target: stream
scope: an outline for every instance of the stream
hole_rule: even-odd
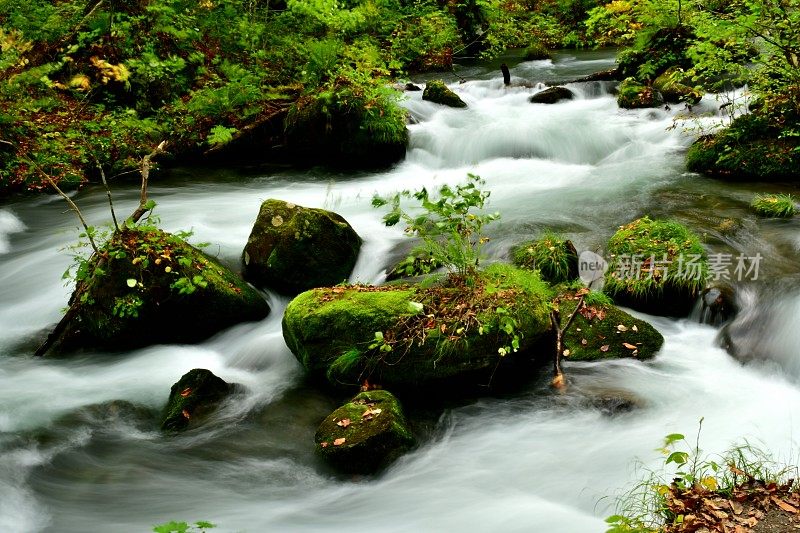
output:
[[[789,186],[720,182],[685,172],[682,159],[698,125],[714,125],[720,102],[708,95],[693,111],[712,116],[682,120],[683,108],[619,110],[606,82],[571,84],[577,99],[552,105],[527,103],[544,81],[568,80],[614,66],[613,52],[567,52],[546,61],[522,62],[508,58],[515,86],[504,88],[496,63],[477,63],[458,69],[467,82],[445,78],[470,107],[459,111],[422,101],[419,91],[403,102],[413,118],[406,160],[385,172],[341,174],[325,170],[178,169],[153,179],[149,192],[166,231],[193,230],[192,243],[211,242],[205,250],[235,268],[261,203],[269,197],[334,210],[346,218],[365,241],[351,281],[377,283],[410,246],[401,228],[385,228],[370,201],[373,194],[459,183],[469,172],[481,175],[492,194],[489,207],[503,216],[488,228],[490,260],[507,260],[511,246],[551,228],[572,239],[579,250],[600,251],[617,227],[646,214],[680,220],[702,236],[709,252],[763,256],[758,280],[734,280],[741,312],[726,331],[739,359],[720,348],[719,329],[698,322],[640,315],[662,332],[666,345],[651,362],[630,360],[564,365],[570,384],[565,394],[551,392],[545,376],[513,394],[477,399],[420,414],[415,426],[421,444],[377,477],[353,479],[333,475],[314,455],[313,437],[317,426],[342,400],[306,385],[299,364],[282,341],[280,320],[288,298],[268,293],[272,312],[263,322],[237,325],[197,345],[159,345],[121,354],[87,353],[70,357],[37,359],[31,355],[44,330],[58,321],[72,289],[61,280],[80,232],[75,217],[55,195],[13,199],[0,203],[0,532],[144,532],[168,520],[212,521],[219,531],[480,531],[603,532],[617,496],[642,476],[642,468],[659,469],[665,459],[655,450],[669,432],[694,436],[702,416],[702,451],[713,455],[747,439],[785,461],[798,458],[794,421],[800,422],[800,231],[800,220],[765,220],[752,215],[748,204],[756,192],[793,192]],[[157,417],[173,383],[191,368],[207,368],[225,380],[242,384],[247,391],[200,427],[172,437],[158,431]],[[111,223],[104,189],[92,186],[73,196],[93,225]],[[117,213],[128,214],[139,201],[136,182],[112,183]],[[591,400],[605,390],[636,399],[635,409],[611,414]]]

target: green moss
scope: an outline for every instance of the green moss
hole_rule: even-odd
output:
[[[301,294],[288,305],[283,321],[283,334],[287,344],[310,374],[327,378],[333,383],[359,383],[365,379],[388,386],[411,386],[446,380],[486,383],[501,362],[512,365],[525,352],[539,343],[550,328],[549,311],[550,290],[537,274],[505,265],[495,264],[481,274],[478,287],[471,289],[464,287],[339,287],[318,289]],[[514,334],[519,336],[519,353],[514,353],[510,347]],[[410,331],[415,335],[413,339],[393,337]],[[376,342],[375,332],[382,332],[385,341]],[[507,346],[509,354],[504,357],[497,350]],[[385,343],[392,350],[380,351]],[[515,324],[509,334],[509,319]],[[355,361],[355,353],[361,353],[361,360]],[[461,322],[469,311],[467,323]]]
[[[572,280],[578,278],[578,256],[575,248],[571,241],[566,240],[551,232],[546,232],[540,239],[521,244],[513,250],[514,264],[522,268],[539,271],[543,279],[554,284]]]
[[[674,103],[687,102],[691,104],[697,104],[702,98],[702,92],[688,85],[690,80],[680,69],[674,68],[670,68],[654,80],[653,87],[655,90],[659,91],[665,102]]]
[[[390,392],[382,390],[375,390],[360,393],[325,419],[315,434],[316,451],[334,467],[344,472],[367,474],[372,473],[387,465],[414,444],[414,439],[406,424],[405,418],[399,402]]]
[[[192,425],[217,408],[223,399],[227,397],[232,391],[232,386],[209,371],[204,369],[193,369],[181,377],[181,379],[171,387],[170,396],[162,414],[161,430],[182,430]]]
[[[566,357],[568,361],[589,361],[624,358],[648,359],[654,356],[663,345],[664,340],[661,334],[647,322],[636,318],[601,299],[588,297],[584,299],[586,306],[576,316],[570,328],[565,335],[564,344],[569,353]],[[572,292],[561,296],[560,305],[562,328],[576,306],[578,301]]]
[[[604,290],[618,302],[638,309],[657,314],[680,315],[688,313],[699,292],[705,284],[708,273],[706,254],[698,237],[682,224],[670,221],[652,220],[648,217],[643,217],[619,229],[609,241],[607,250],[613,260],[605,278]]]
[[[775,218],[788,218],[794,216],[796,212],[796,207],[795,198],[789,194],[768,194],[762,195],[758,194],[752,202],[751,207],[761,216]]]
[[[620,84],[617,101],[620,108],[633,109],[657,107],[664,103],[660,94],[651,86],[645,85],[638,82],[632,78],[627,78]]]
[[[63,350],[88,345],[120,350],[155,343],[196,342],[237,323],[262,319],[268,314],[269,308],[262,295],[217,261],[175,236],[156,229],[127,229],[115,234],[103,249],[106,259],[90,269],[91,275],[78,283],[69,304],[80,301],[77,312],[58,343]]]
[[[302,207],[279,200],[271,199],[265,201],[262,205],[242,256],[245,278],[256,284],[270,287],[282,293],[293,294],[316,287],[332,285],[345,281],[349,276],[357,260],[362,241],[346,220],[337,214],[326,210]]]
[[[468,106],[462,99],[451,90],[447,86],[442,80],[432,80],[427,83],[422,96],[423,100],[431,101],[431,102],[455,108],[464,108]]]
[[[795,138],[781,136],[782,130],[773,126],[766,117],[752,113],[737,118],[726,128],[711,136],[700,137],[689,149],[686,160],[687,167],[690,171],[707,174],[717,178],[735,181],[745,180],[752,181],[780,181],[797,179],[800,173],[800,142]]]

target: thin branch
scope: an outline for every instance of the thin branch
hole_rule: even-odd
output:
[[[101,164],[97,161],[97,166],[99,170],[102,182],[105,188],[107,195],[112,218],[116,232],[119,232],[120,230],[116,216],[113,201],[112,194],[109,186],[103,169]]]
[[[565,387],[565,382],[561,365],[561,360],[564,349],[564,338],[565,334],[569,329],[578,313],[582,307],[584,302],[585,294],[581,294],[580,298],[575,308],[568,318],[565,326],[561,327],[561,317],[560,312],[557,308],[552,310],[550,316],[551,320],[556,332],[556,342],[553,371],[554,375],[551,383],[554,388],[561,389]]]
[[[140,168],[142,180],[140,195],[140,204],[129,218],[129,221],[135,223],[139,221],[143,215],[150,210],[147,206],[148,201],[147,190],[150,171],[152,167],[152,159],[164,152],[167,145],[166,141],[162,141],[151,153],[143,157]]]

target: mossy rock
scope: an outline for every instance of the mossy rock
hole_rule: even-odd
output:
[[[633,358],[644,360],[651,358],[660,350],[664,342],[663,336],[648,322],[638,319],[618,308],[609,302],[595,301],[587,298],[565,335],[564,346],[570,352],[564,356],[569,361],[594,361],[608,359]],[[562,328],[575,309],[581,297],[572,292],[560,295],[559,304]]]
[[[652,220],[648,217],[643,217],[620,228],[609,241],[607,251],[611,258],[610,265],[605,277],[604,291],[619,304],[656,315],[677,316],[686,316],[691,310],[708,277],[708,263],[705,251],[698,237],[682,224],[672,221]]]
[[[543,279],[553,284],[574,280],[578,278],[578,255],[574,245],[570,240],[563,239],[553,233],[547,233],[537,240],[524,243],[516,247],[512,252],[514,264],[522,268],[533,270],[538,270]]]
[[[161,430],[180,431],[196,424],[218,408],[221,402],[232,393],[234,386],[229,384],[206,369],[193,369],[182,376],[180,380],[171,387],[170,395],[161,417]]]
[[[447,86],[442,80],[432,80],[427,83],[423,92],[422,98],[427,101],[455,108],[464,108],[468,106],[462,99],[451,90]]]
[[[540,60],[544,60],[551,59],[552,55],[548,49],[540,42],[537,41],[530,44],[525,50],[523,58],[527,61]]]
[[[658,91],[651,86],[642,84],[631,78],[626,78],[620,85],[618,91],[617,100],[619,107],[626,109],[637,109],[658,107],[664,103],[663,99]]]
[[[396,397],[387,391],[381,390],[374,390],[360,393],[325,419],[319,427],[315,436],[316,450],[331,466],[343,472],[358,474],[371,474],[385,467],[414,445],[414,438],[407,426],[401,406]]]
[[[421,286],[366,287],[358,286],[316,289],[299,295],[288,305],[283,320],[283,335],[288,346],[311,376],[325,378],[333,385],[352,385],[366,380],[389,387],[411,387],[447,382],[470,386],[487,385],[496,371],[524,365],[532,358],[547,357],[552,347],[549,318],[550,290],[536,273],[496,263],[481,273],[475,287],[451,286],[425,288]],[[540,353],[536,349],[549,342],[549,346]]]
[[[653,88],[659,92],[665,102],[675,104],[683,102],[691,104],[698,104],[702,98],[702,92],[686,84],[688,80],[681,70],[674,68],[670,68],[654,80],[653,84]]]
[[[56,343],[56,349],[67,350],[82,347],[92,347],[119,350],[160,343],[187,343],[198,342],[221,330],[242,322],[261,320],[269,313],[269,307],[262,295],[226,267],[178,237],[153,228],[124,229],[114,235],[101,251],[105,258],[89,265],[85,279],[79,281],[70,299],[75,311]]]
[[[533,103],[554,104],[560,101],[574,99],[575,95],[571,90],[565,87],[557,86],[548,88],[540,92],[535,94],[529,98],[529,102]]]
[[[321,209],[303,207],[277,199],[270,199],[263,202],[247,243],[242,254],[243,272],[246,279],[259,286],[269,287],[285,294],[295,294],[312,288],[333,285],[346,281],[355,266],[361,246],[362,240],[345,219],[335,213]]]
[[[384,168],[404,159],[408,142],[407,112],[394,101],[384,96],[365,98],[363,88],[346,84],[335,88],[332,94],[307,95],[298,99],[291,108],[285,120],[286,150],[300,164],[324,164],[345,169]]]
[[[730,126],[713,135],[700,137],[689,149],[686,158],[687,169],[691,171],[706,174],[716,178],[731,181],[795,181],[800,179],[800,141],[792,138],[781,138],[781,129],[771,124],[768,118],[753,113],[735,118]]]

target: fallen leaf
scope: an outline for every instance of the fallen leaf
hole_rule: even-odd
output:
[[[337,426],[344,427],[342,428],[347,428],[351,423],[351,421],[348,417],[337,422]]]
[[[186,397],[188,396],[192,393],[192,389],[188,387],[182,391],[180,392],[180,396],[185,398]]]
[[[638,332],[638,327],[635,325],[633,325],[631,329],[633,330],[631,331]]]
[[[338,438],[333,441],[333,445],[335,446],[339,446],[345,443],[347,439],[343,438]]]
[[[637,346],[627,343],[622,343],[623,346],[628,349],[632,350],[636,350],[637,348]]]
[[[329,445],[329,443],[327,442],[321,442],[320,445],[322,448],[327,448]]]
[[[187,419],[190,419],[191,417],[190,413],[185,409],[183,409],[182,412],[183,417]]]
[[[610,345],[604,345],[600,347],[600,351],[603,352],[608,352],[610,348]]]
[[[787,512],[795,514],[798,513],[798,509],[786,502],[775,496],[771,496],[771,500],[779,507],[783,510]]]
[[[572,352],[568,349],[565,349],[563,352],[563,356],[565,357],[569,357],[571,353]]]
[[[581,341],[581,345],[586,346],[588,343],[587,339],[583,338]]]
[[[619,324],[616,328],[618,332],[624,332],[628,331],[628,328],[622,324]]]

